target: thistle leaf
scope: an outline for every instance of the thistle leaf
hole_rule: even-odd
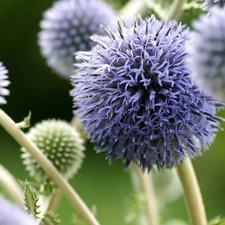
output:
[[[46,213],[43,217],[41,221],[41,225],[57,225],[61,222],[60,221],[57,217],[59,216],[53,213]]]
[[[24,118],[24,120],[16,124],[20,129],[22,129],[30,127],[31,112],[30,110],[28,116]]]
[[[37,218],[39,213],[41,213],[38,210],[40,206],[37,203],[39,199],[36,195],[36,194],[35,190],[33,190],[28,182],[26,180],[26,184],[24,190],[25,199],[24,197],[26,208],[27,206],[27,211],[32,215]]]

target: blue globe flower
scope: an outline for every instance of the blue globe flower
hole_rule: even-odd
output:
[[[159,21],[153,16],[145,20],[139,18],[132,21],[125,21],[123,26],[120,22],[115,29],[108,30],[108,38],[95,37],[97,44],[91,51],[77,53],[77,59],[81,60],[77,65],[77,73],[71,78],[74,88],[71,92],[76,107],[79,107],[75,112],[80,114],[80,119],[84,129],[88,136],[96,145],[96,152],[107,151],[107,155],[110,161],[116,158],[122,158],[125,162],[125,169],[132,160],[138,164],[143,170],[150,169],[156,164],[159,170],[164,165],[171,167],[183,161],[186,154],[193,158],[201,153],[201,145],[206,149],[208,144],[212,143],[215,135],[213,132],[219,130],[218,119],[215,115],[216,109],[223,106],[208,96],[204,95],[200,89],[191,81],[189,73],[184,63],[187,54],[184,49],[184,45],[189,33],[182,25],[172,22]]]
[[[215,7],[209,15],[205,15],[201,16],[199,20],[195,21],[193,25],[194,31],[186,45],[189,56],[187,59],[187,64],[189,69],[193,75],[195,82],[197,83],[213,95],[222,100],[225,101],[225,41],[225,7],[223,8]]]
[[[10,84],[10,81],[8,81],[8,75],[7,77],[8,70],[4,67],[2,63],[0,61],[0,104],[5,104],[7,103],[4,97],[2,96],[6,96],[10,94],[8,93],[10,93],[8,89],[5,88]]]
[[[100,35],[104,33],[103,29],[102,29],[99,24],[108,25],[114,20],[116,20],[116,13],[112,9],[112,8],[100,0],[65,0],[55,2],[52,8],[49,9],[44,13],[44,17],[40,25],[42,30],[38,36],[42,55],[47,59],[47,64],[60,75],[68,79],[73,72],[74,55],[72,54],[76,51],[85,50],[90,50],[95,43],[88,38],[95,33]]]
[[[210,11],[216,6],[221,7],[225,6],[225,0],[204,0],[204,2],[202,4],[202,9],[206,11]]]
[[[18,206],[14,205],[11,203],[5,200],[0,200],[0,225],[38,225],[38,222],[33,219],[25,210]]]

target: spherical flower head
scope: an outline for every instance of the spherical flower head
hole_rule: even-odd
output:
[[[27,135],[37,146],[44,154],[53,164],[62,175],[67,179],[71,178],[77,171],[81,166],[84,156],[84,149],[83,142],[79,134],[74,127],[70,126],[67,122],[59,120],[52,119],[43,121],[32,128]],[[22,153],[23,162],[27,170],[33,178],[40,182],[46,181],[49,178],[40,166],[24,148],[22,148],[23,154]]]
[[[5,88],[11,83],[8,80],[7,72],[8,74],[8,72],[1,62],[0,63],[0,104],[5,104],[7,103],[4,97],[2,96],[6,96],[9,95],[9,90]]]
[[[225,6],[225,0],[204,0],[204,2],[203,2],[201,7],[202,7],[203,10],[207,11],[211,11],[215,6],[220,7],[221,7]]]
[[[47,59],[47,64],[60,75],[68,79],[73,72],[74,54],[75,51],[86,50],[90,50],[95,43],[89,39],[94,33],[100,35],[104,33],[103,29],[102,29],[99,24],[108,25],[114,20],[116,20],[116,14],[110,6],[100,0],[65,0],[55,2],[52,8],[51,8],[44,13],[44,17],[40,25],[42,30],[39,34],[39,43],[42,55]]]
[[[38,222],[33,219],[25,210],[18,206],[14,205],[11,203],[5,200],[0,200],[0,225],[38,225]]]
[[[225,8],[221,8],[215,7],[209,15],[202,16],[199,20],[195,21],[193,25],[194,31],[186,45],[187,50],[190,55],[187,59],[187,63],[188,67],[191,72],[196,83],[197,83],[213,95],[221,100],[225,101],[225,36]]]
[[[213,141],[214,137],[213,131],[218,129],[217,119],[214,115],[217,107],[221,105],[209,97],[202,94],[201,90],[191,82],[189,73],[184,63],[185,56],[184,43],[188,36],[188,31],[181,25],[174,22],[159,21],[153,16],[145,20],[139,18],[130,22],[124,21],[123,27],[119,22],[116,29],[108,31],[109,36],[108,40],[96,37],[97,46],[90,51],[77,53],[77,59],[84,62],[77,64],[78,69],[76,75],[72,76],[72,81],[74,88],[71,92],[76,106],[80,107],[77,111],[84,130],[92,141],[96,142],[96,148],[97,152],[107,151],[108,159],[120,158],[124,159],[126,168],[132,160],[137,162],[141,168],[150,170],[155,163],[159,169],[164,165],[171,167],[184,160],[186,154],[192,157],[201,154],[200,149],[196,143],[196,138],[204,148]]]

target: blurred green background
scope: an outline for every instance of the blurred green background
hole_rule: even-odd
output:
[[[2,61],[9,71],[9,77],[11,84],[9,88],[12,93],[7,98],[8,104],[1,107],[17,122],[21,121],[27,114],[30,109],[32,112],[32,125],[42,120],[50,118],[59,118],[69,121],[72,117],[72,100],[68,93],[72,87],[69,82],[60,78],[45,64],[45,60],[41,57],[37,43],[37,34],[39,31],[39,23],[42,18],[42,13],[52,5],[53,0],[0,0],[0,61]],[[97,206],[97,217],[102,224],[107,225],[120,225],[124,224],[124,215],[126,210],[125,199],[132,193],[132,189],[127,172],[123,171],[123,163],[119,160],[115,161],[112,165],[109,165],[104,153],[100,154],[95,154],[93,150],[93,145],[88,142],[86,153],[86,157],[82,168],[76,176],[71,182],[73,186],[90,208],[93,204]],[[210,150],[211,151],[204,152],[202,157],[196,158],[193,162],[202,192],[206,208],[208,219],[212,219],[218,215],[225,216],[225,132],[220,132]],[[27,179],[30,180],[22,165],[20,157],[20,146],[0,127],[0,162],[19,179],[23,180]],[[166,221],[171,218],[179,218],[188,221],[188,218],[183,197],[167,206],[167,210],[162,215],[162,221]],[[72,215],[73,209],[64,197],[58,211],[63,224],[71,224]],[[196,12],[186,12],[183,20],[188,23],[196,14]],[[122,1],[111,1],[118,10],[125,2]],[[225,110],[219,114],[225,117]],[[157,176],[157,172],[153,175]]]

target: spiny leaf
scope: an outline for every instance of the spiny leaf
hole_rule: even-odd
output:
[[[35,191],[31,188],[30,184],[26,181],[26,184],[24,190],[25,199],[24,197],[26,208],[27,206],[27,211],[32,215],[37,218],[39,213],[41,213],[38,210],[40,206],[37,203],[39,199],[36,195]]]
[[[46,213],[43,217],[41,221],[41,225],[57,225],[61,222],[60,221],[57,217],[59,216],[53,213],[49,212],[50,213]]]
[[[36,194],[40,194],[39,190],[40,188],[40,184],[39,184],[35,182],[30,182],[29,180],[29,185],[31,189],[35,191]],[[25,190],[27,183],[27,181],[23,181],[18,179],[18,181],[20,185],[23,189],[24,190]]]
[[[31,112],[30,110],[28,116],[24,118],[24,120],[16,124],[20,129],[22,129],[30,127]]]
[[[31,182],[29,182],[29,185],[34,192],[39,195],[49,196],[49,195],[53,193],[55,186],[55,184],[49,179],[47,179],[47,180],[41,183]],[[22,188],[25,189],[26,185],[27,185],[26,181],[24,181],[18,180],[19,183]]]

